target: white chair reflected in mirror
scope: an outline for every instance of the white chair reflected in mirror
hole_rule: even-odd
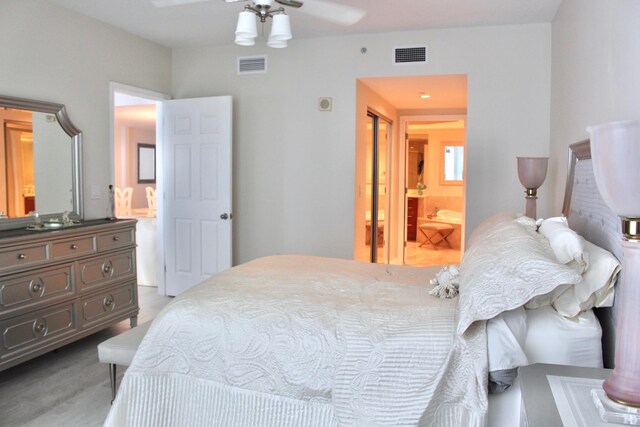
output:
[[[157,213],[156,196],[156,189],[152,187],[148,186],[146,188],[146,194],[148,206],[148,216],[151,217],[156,217]]]
[[[131,210],[133,189],[132,187],[127,187],[123,190],[117,187],[115,189],[115,198],[116,216],[131,216]]]

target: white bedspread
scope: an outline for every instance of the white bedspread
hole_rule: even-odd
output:
[[[126,373],[105,426],[378,426],[387,425],[420,426],[483,426],[487,407],[486,384],[486,335],[483,321],[475,324],[462,336],[456,335],[456,300],[442,300],[428,295],[429,281],[439,269],[376,265],[344,260],[297,256],[278,256],[259,259],[233,268],[211,278],[176,298],[156,318]]]

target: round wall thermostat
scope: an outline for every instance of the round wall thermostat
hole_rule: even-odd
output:
[[[321,97],[323,98],[319,98],[319,110],[322,111],[331,111],[332,107],[332,98],[328,97]]]

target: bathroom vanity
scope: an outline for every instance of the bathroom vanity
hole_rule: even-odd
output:
[[[0,231],[0,371],[79,339],[128,318],[135,325],[139,309],[136,284],[135,232],[136,220],[89,220],[77,225],[53,230],[35,231],[24,229],[6,230]]]

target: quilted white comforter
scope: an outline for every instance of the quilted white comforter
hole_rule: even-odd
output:
[[[487,407],[486,384],[486,342],[484,322],[473,324],[462,337],[456,334],[456,299],[444,300],[430,296],[428,283],[439,269],[376,265],[344,260],[298,256],[278,256],[259,259],[233,268],[211,278],[176,298],[156,318],[126,373],[105,426],[305,426],[483,426]]]

